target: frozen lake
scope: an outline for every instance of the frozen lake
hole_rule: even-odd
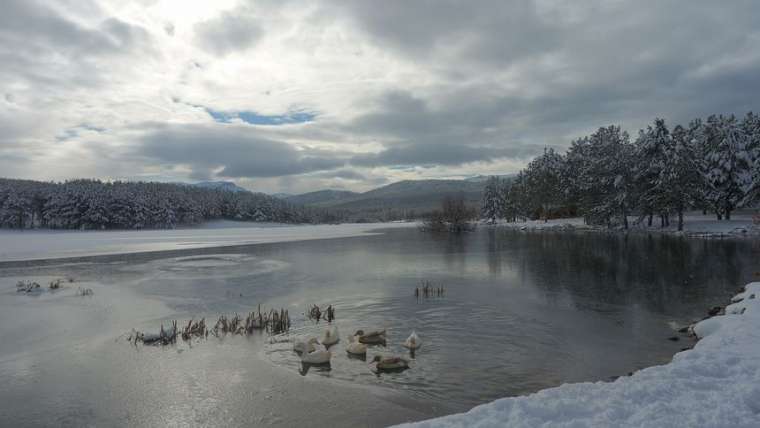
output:
[[[134,231],[112,230],[107,231],[37,230],[0,230],[0,261],[36,260],[110,254],[120,254],[204,248],[278,242],[298,241],[314,239],[337,238],[363,235],[376,228],[402,228],[415,227],[415,223],[349,224],[327,225],[295,225],[272,223],[258,223],[227,221],[215,221],[193,228],[184,228],[169,230],[140,230]]]
[[[141,245],[176,251],[32,262],[0,263],[0,327],[3,339],[0,355],[0,425],[121,425],[150,426],[172,424],[234,425],[314,423],[315,419],[331,425],[382,425],[460,411],[499,397],[524,394],[568,382],[604,380],[665,361],[692,341],[676,332],[677,328],[706,315],[706,309],[724,302],[759,270],[760,246],[753,240],[691,240],[668,236],[630,236],[517,231],[485,228],[461,236],[425,234],[412,227],[365,235],[366,226],[358,227],[343,238],[233,246],[257,238],[228,239],[226,248],[196,248],[177,252],[178,242],[217,242],[218,228],[148,233],[178,234]],[[312,303],[335,306],[342,340],[356,329],[388,328],[388,347],[372,349],[368,355],[405,352],[400,344],[414,328],[425,343],[405,373],[374,375],[366,362],[346,358],[344,343],[338,343],[330,370],[303,370],[292,350],[292,338],[321,333],[324,326],[305,320],[302,313]],[[164,348],[132,347],[122,338],[131,328],[155,330],[163,322],[247,312],[259,305],[289,308],[295,326],[289,335],[215,338]],[[78,281],[60,291],[29,295],[16,294],[15,283],[21,279],[42,282],[69,275]],[[118,249],[134,232],[70,234],[74,241],[90,236],[101,242],[85,251]],[[414,289],[424,279],[446,288],[445,297],[415,298]],[[85,298],[74,296],[77,285],[91,287],[96,295]],[[107,236],[119,236],[120,243],[108,243]]]

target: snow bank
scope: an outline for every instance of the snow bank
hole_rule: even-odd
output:
[[[513,222],[499,221],[495,225],[522,230],[556,229],[580,229],[585,228],[592,229],[592,227],[585,225],[583,219],[579,217],[572,217],[574,218],[552,219],[547,221],[541,220],[530,220]]]
[[[637,217],[629,217],[630,231],[635,232],[645,232],[675,234],[683,234],[693,236],[723,236],[727,235],[736,236],[753,236],[760,235],[760,226],[754,224],[752,214],[737,214],[730,220],[716,220],[714,216],[692,213],[684,217],[684,228],[682,232],[677,231],[677,219],[671,219],[671,226],[664,228],[659,227],[659,219],[655,219],[652,227],[648,227],[644,224],[635,224]],[[513,223],[503,222],[496,223],[500,226],[522,230],[577,230],[610,231],[606,226],[591,226],[584,224],[583,218],[568,218],[564,219],[552,219],[545,222],[541,220],[518,221]]]
[[[701,339],[693,349],[676,354],[670,363],[641,370],[628,377],[622,377],[613,382],[567,384],[523,397],[505,398],[473,408],[468,412],[405,425],[411,427],[539,427],[543,426],[560,427],[664,427],[683,426],[706,427],[760,427],[760,282],[747,284],[744,292],[733,298],[733,303],[726,308],[726,315],[718,316],[700,322],[692,328]]]

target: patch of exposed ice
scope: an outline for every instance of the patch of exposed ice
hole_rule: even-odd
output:
[[[265,259],[246,254],[210,254],[204,255],[177,257],[155,259],[144,263],[126,265],[120,269],[126,272],[155,272],[160,274],[161,278],[168,279],[199,279],[222,278],[265,274],[284,269],[290,265],[286,262],[272,259]]]
[[[417,223],[385,223],[322,225],[282,225],[265,227],[259,226],[255,223],[247,223],[248,227],[238,224],[233,227],[222,227],[164,230],[118,231],[100,231],[0,230],[0,262],[5,261],[35,260],[102,255],[217,247],[306,240],[351,237],[371,234],[373,230],[385,228],[416,227]]]

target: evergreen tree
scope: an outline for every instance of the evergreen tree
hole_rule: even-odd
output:
[[[750,157],[751,173],[747,186],[745,200],[742,201],[743,205],[751,206],[760,201],[760,115],[749,112],[745,117],[742,123],[742,127],[748,139],[748,153]]]
[[[702,177],[699,171],[695,149],[689,131],[678,125],[673,129],[672,138],[672,144],[666,145],[666,161],[664,167],[660,172],[656,185],[663,193],[665,204],[675,210],[678,216],[678,231],[683,230],[683,213],[688,207],[693,206],[699,198],[702,191]]]
[[[504,214],[504,200],[502,180],[495,176],[491,176],[487,181],[484,189],[483,204],[481,210],[481,217],[492,223],[495,223],[497,219],[503,218]]]
[[[751,169],[750,140],[742,127],[733,115],[727,117],[721,116],[716,119],[708,120],[716,129],[712,136],[713,140],[708,142],[709,148],[706,161],[707,169],[706,177],[709,184],[708,196],[713,202],[716,207],[727,219],[731,219],[731,213],[743,203],[748,189],[751,183]]]
[[[531,203],[540,217],[547,221],[550,215],[550,210],[561,202],[562,194],[560,186],[563,168],[563,160],[562,156],[556,153],[552,148],[544,149],[544,153],[531,161],[525,171],[525,185],[531,198]]]
[[[660,179],[666,169],[668,152],[672,150],[672,138],[664,120],[659,118],[654,121],[654,126],[648,126],[647,131],[641,130],[636,143],[636,164],[635,175],[638,203],[639,208],[650,218],[649,223],[651,227],[651,215],[656,214],[660,215],[662,228],[668,225],[668,215],[670,208],[667,198],[667,191]]]
[[[640,131],[635,143],[631,145],[627,133],[614,126],[601,128],[591,135],[574,140],[563,157],[550,149],[532,160],[502,192],[504,217],[515,220],[518,216],[547,218],[551,211],[564,214],[579,212],[589,224],[612,224],[612,219],[619,218],[626,228],[628,214],[638,214],[641,220],[647,217],[651,227],[653,215],[660,216],[662,227],[668,226],[672,214],[678,215],[678,229],[683,230],[683,213],[690,208],[711,209],[720,218],[730,219],[732,212],[738,208],[756,205],[760,199],[760,117],[750,112],[740,122],[733,116],[709,116],[706,121],[694,119],[687,128],[676,126],[671,133],[663,119],[656,119],[653,124]]]
[[[625,229],[629,227],[627,217],[632,207],[633,189],[634,183],[631,166],[634,152],[627,133],[623,131],[617,126],[599,128],[593,135],[574,141],[566,156],[564,177],[566,185],[565,193],[568,203],[576,205],[588,223],[598,223],[609,224],[614,216],[618,216]]]
[[[123,182],[105,183],[95,180],[75,180],[62,183],[47,183],[23,180],[0,179],[0,227],[15,228],[44,227],[66,229],[115,229],[173,228],[179,225],[197,223],[202,221],[221,218],[294,223],[317,221],[325,216],[320,209],[297,207],[267,195],[248,192],[232,192],[221,189],[211,189],[179,184],[157,183],[129,183]],[[337,216],[331,215],[331,221],[335,221]]]
[[[528,197],[525,190],[525,176],[522,170],[512,180],[508,181],[504,180],[502,189],[504,212],[504,217],[511,222],[516,222],[518,218],[525,219],[528,215]]]

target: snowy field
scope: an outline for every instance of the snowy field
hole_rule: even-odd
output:
[[[622,377],[613,382],[566,384],[559,387],[544,390],[528,396],[502,399],[476,407],[466,413],[453,415],[402,426],[409,427],[625,427],[760,427],[760,310],[760,281],[747,284],[744,292],[736,296],[724,315],[711,318],[696,324],[694,331],[700,339],[694,348],[676,354],[671,363],[641,370],[628,377]]]
[[[286,225],[271,223],[216,221],[196,228],[164,230],[114,231],[100,231],[0,230],[0,261],[15,261],[132,253],[230,246],[334,238],[342,238],[369,234],[371,230],[383,228],[416,227],[417,223],[383,223],[320,225]]]
[[[691,213],[684,216],[684,232],[677,232],[677,219],[671,219],[671,226],[664,228],[659,228],[659,218],[654,218],[652,227],[648,227],[644,224],[635,225],[636,217],[629,217],[630,230],[658,233],[681,233],[689,235],[730,235],[734,236],[753,235],[760,235],[760,225],[753,224],[753,214],[737,214],[730,220],[717,221],[713,215],[703,215],[699,213]],[[513,223],[499,222],[499,226],[528,230],[550,229],[555,230],[576,230],[580,229],[593,230],[608,230],[604,227],[592,226],[585,225],[582,218],[568,218],[566,219],[553,219],[546,222],[542,220],[517,221]]]

